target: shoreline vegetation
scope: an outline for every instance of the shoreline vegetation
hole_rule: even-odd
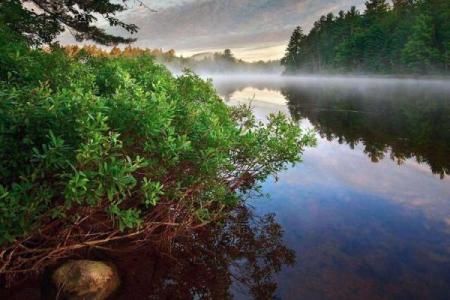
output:
[[[62,260],[82,254],[91,249],[103,251],[131,251],[148,242],[166,246],[174,237],[223,218],[227,212],[241,202],[240,195],[257,187],[259,182],[285,168],[287,164],[299,162],[303,148],[314,145],[314,137],[282,114],[270,115],[266,123],[256,121],[249,106],[228,107],[217,94],[211,83],[190,72],[176,78],[163,66],[155,63],[152,57],[145,55],[133,57],[95,57],[85,53],[69,57],[60,47],[54,46],[50,52],[29,45],[25,39],[4,26],[0,26],[0,197],[0,277],[10,285],[24,276],[40,272]]]

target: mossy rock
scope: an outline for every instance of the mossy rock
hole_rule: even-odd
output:
[[[65,263],[56,270],[52,276],[52,282],[56,287],[60,298],[71,300],[101,300],[106,299],[120,286],[120,279],[116,268],[113,264],[98,261],[84,260],[73,260]]]

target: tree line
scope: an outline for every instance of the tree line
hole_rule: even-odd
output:
[[[81,46],[74,44],[76,45],[66,45],[62,47],[64,51],[68,56],[73,57],[83,56],[86,55],[94,57],[120,57],[118,56],[129,57],[149,56],[158,57],[163,57],[167,60],[175,59],[176,52],[172,49],[165,51],[159,47],[154,49],[134,47],[130,45],[127,46],[122,49],[116,45],[109,50],[100,46],[92,45],[87,45]],[[52,49],[46,48],[50,51]]]
[[[370,0],[365,3],[365,9],[362,13],[354,7],[345,12],[341,11],[336,15],[330,13],[316,21],[310,32],[306,35],[300,26],[295,29],[290,39],[282,64],[285,68],[286,73],[309,72],[349,72],[360,73],[364,72],[377,73],[417,73],[421,74],[440,73],[448,73],[450,69],[450,0],[393,0],[391,5],[387,0]]]
[[[209,52],[197,54],[190,57],[184,57],[178,54],[172,49],[165,51],[160,48],[153,49],[147,48],[134,47],[130,45],[121,48],[116,45],[109,50],[100,46],[92,45],[86,45],[82,46],[74,45],[67,45],[63,47],[64,52],[71,57],[87,56],[98,57],[129,57],[150,56],[154,57],[157,62],[165,65],[172,71],[179,73],[186,69],[194,71],[198,73],[205,73],[209,74],[229,72],[240,73],[281,73],[280,61],[278,60],[249,62],[236,58],[230,49],[226,49],[222,52]]]

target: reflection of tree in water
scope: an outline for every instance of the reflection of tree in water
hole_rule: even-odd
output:
[[[223,299],[231,298],[230,289],[233,282],[257,299],[269,299],[274,297],[277,286],[272,277],[275,273],[279,272],[283,266],[294,264],[295,254],[283,244],[281,226],[275,222],[274,215],[266,215],[262,217],[256,217],[247,207],[239,207],[223,224],[208,227],[184,237],[173,244],[170,255],[161,256],[153,253],[141,253],[120,258],[119,268],[126,268],[123,288],[119,298],[124,299]]]
[[[295,119],[308,118],[316,128],[321,136],[330,140],[336,140],[340,143],[347,143],[352,149],[359,143],[363,144],[365,152],[373,162],[378,162],[387,156],[401,165],[406,159],[414,158],[420,163],[427,163],[434,174],[439,174],[442,178],[450,173],[450,97],[448,93],[430,88],[413,85],[399,86],[394,84],[386,86],[369,85],[362,88],[355,85],[335,84],[331,82],[305,82],[285,83],[277,81],[256,81],[228,81],[215,83],[219,91],[227,99],[236,91],[250,86],[259,89],[281,90],[282,94],[286,97],[291,114]]]
[[[287,99],[289,108],[294,118],[307,118],[317,129],[322,137],[348,144],[353,148],[357,143],[362,143],[365,152],[373,162],[378,162],[387,155],[400,164],[407,159],[415,157],[419,163],[427,163],[434,174],[439,174],[442,178],[450,173],[450,100],[448,95],[422,89],[374,89],[369,92],[357,89],[329,88],[307,88],[285,87],[281,91]]]

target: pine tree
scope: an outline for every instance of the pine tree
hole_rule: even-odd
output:
[[[385,0],[370,0],[365,3],[366,9],[365,14],[368,15],[373,14],[377,15],[381,15],[385,13],[389,10],[390,7],[388,2]]]
[[[284,67],[285,65],[287,73],[292,73],[299,69],[302,49],[301,44],[305,37],[302,29],[299,25],[294,31],[291,37],[288,45],[286,51],[285,55],[281,62]]]
[[[130,33],[136,33],[138,28],[135,24],[128,24],[121,21],[116,17],[116,14],[126,9],[125,0],[105,0],[97,1],[73,0],[0,0],[0,24],[7,26],[11,30],[25,36],[31,45],[38,45],[52,42],[56,36],[67,29],[73,34],[77,41],[92,40],[100,44],[108,45],[112,45],[120,43],[129,43],[136,39],[107,34],[105,30],[94,25],[100,16],[107,21],[110,26],[119,27]]]
[[[415,24],[412,29],[411,35],[402,52],[402,60],[411,71],[420,72],[424,72],[432,68],[436,62],[439,56],[439,51],[434,47],[433,40],[433,28],[431,25],[431,17],[422,14],[417,17]]]

